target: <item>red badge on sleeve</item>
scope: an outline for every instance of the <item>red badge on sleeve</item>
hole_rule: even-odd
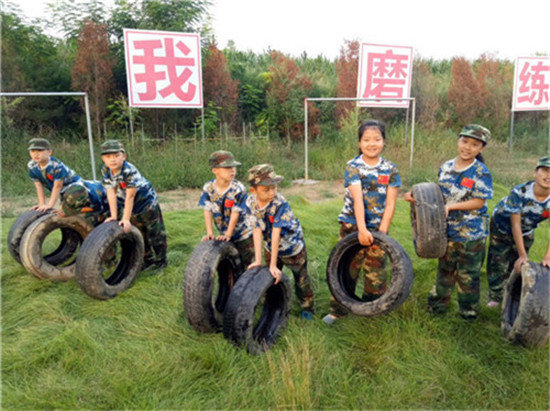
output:
[[[53,175],[49,174],[47,174],[47,179],[51,181],[53,181]]]
[[[387,175],[379,175],[378,178],[378,183],[380,184],[387,185],[389,182],[389,176]]]
[[[274,220],[274,216],[270,215],[269,214],[268,218],[271,224],[272,223],[273,225]]]
[[[542,218],[550,218],[550,210],[545,210],[542,214]]]
[[[224,206],[226,208],[232,208],[234,205],[234,200],[229,199],[225,199]]]
[[[474,184],[474,180],[467,178],[463,178],[461,182],[461,186],[463,186],[470,189],[472,188]]]
[[[120,186],[122,189],[126,189],[126,183],[125,182],[121,182],[120,185]]]

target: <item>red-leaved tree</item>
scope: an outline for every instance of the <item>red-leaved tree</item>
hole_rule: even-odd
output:
[[[352,98],[357,96],[357,89],[358,65],[360,43],[356,40],[345,40],[345,46],[340,49],[340,55],[336,65],[336,70],[338,78],[336,93],[336,97]],[[340,124],[342,119],[348,117],[348,112],[356,106],[355,102],[352,101],[348,102],[337,102],[335,109],[336,124]]]
[[[453,58],[451,69],[451,78],[448,93],[448,100],[454,112],[457,121],[462,125],[473,122],[478,115],[481,108],[481,100],[479,87],[471,65],[466,59],[462,58]]]
[[[239,82],[231,77],[226,58],[223,51],[219,50],[215,42],[212,42],[208,47],[208,56],[203,68],[203,78],[205,106],[212,102],[214,106],[219,108],[218,114],[221,121],[233,127],[237,122],[238,118],[238,86]]]
[[[72,82],[72,86],[75,91],[84,91],[88,93],[90,109],[93,123],[96,129],[97,136],[101,136],[101,123],[103,120],[106,112],[107,102],[114,87],[112,69],[115,62],[110,55],[107,26],[102,24],[97,24],[90,20],[86,20],[80,32],[77,44],[77,53],[71,74]]]

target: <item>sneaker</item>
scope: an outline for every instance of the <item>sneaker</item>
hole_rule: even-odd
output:
[[[329,325],[333,324],[338,318],[338,317],[333,315],[329,313],[323,319],[324,322]]]
[[[487,307],[492,308],[496,308],[500,306],[500,302],[493,300],[492,300],[488,302]]]
[[[312,320],[313,318],[313,312],[305,310],[301,311],[301,318],[307,320]]]

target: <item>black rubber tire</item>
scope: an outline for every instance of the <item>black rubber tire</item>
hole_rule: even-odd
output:
[[[25,231],[31,223],[50,212],[40,213],[33,210],[29,210],[20,215],[10,228],[7,241],[7,247],[10,254],[19,264],[21,260],[19,252],[21,241]],[[57,249],[43,258],[50,264],[55,266],[63,263],[72,257],[79,245],[79,235],[75,236],[74,231],[69,229],[61,229],[62,235],[60,243]]]
[[[75,257],[76,251],[93,228],[86,220],[78,216],[64,217],[60,217],[56,214],[45,214],[29,225],[25,231],[21,240],[19,253],[22,264],[28,272],[42,279],[48,279],[56,281],[66,281],[75,277],[75,261],[65,265],[52,265],[42,254],[42,248],[45,238],[54,230],[59,229],[65,233],[66,240],[65,245],[61,251],[59,246],[57,255],[62,262],[69,262],[71,257]]]
[[[327,265],[326,275],[329,288],[336,301],[355,315],[369,317],[382,315],[397,309],[408,297],[411,292],[414,276],[411,260],[401,245],[389,236],[378,232],[372,232],[374,239],[374,244],[380,247],[387,255],[392,268],[391,281],[385,293],[375,300],[367,302],[356,296],[349,272],[350,263],[358,251],[364,247],[358,242],[358,234],[355,232],[348,235],[339,241],[331,252]]]
[[[549,323],[550,319],[550,269],[539,264],[530,262],[522,266],[521,273],[512,273],[508,280],[504,295],[501,317],[501,329],[503,337],[513,343],[531,347],[541,347],[545,345],[550,335]]]
[[[440,258],[445,255],[447,247],[447,220],[445,214],[445,202],[440,187],[435,183],[426,182],[414,185],[412,189],[412,195],[415,201],[410,205],[410,214],[413,237],[413,241],[416,253],[420,258]]]
[[[274,345],[287,322],[290,310],[291,294],[290,281],[287,276],[283,275],[281,281],[275,286],[274,279],[266,266],[254,268],[245,272],[235,285],[227,303],[223,321],[223,331],[225,338],[237,346],[246,348],[250,354],[262,354]],[[256,310],[261,310],[260,318],[255,323],[254,319]],[[263,298],[263,304],[260,304]]]
[[[191,326],[200,332],[209,333],[221,331],[222,327],[223,315],[231,290],[244,269],[238,249],[230,242],[211,240],[212,241],[201,242],[194,250],[190,256],[186,268],[183,285],[183,303],[185,314]],[[214,289],[217,281],[218,286],[216,296]]]
[[[101,224],[93,230],[83,243],[76,261],[76,275],[77,283],[84,292],[90,296],[98,299],[105,300],[113,298],[120,293],[131,287],[140,271],[144,256],[144,241],[140,230],[133,225],[129,233],[125,233],[122,227],[118,225],[117,220]],[[109,252],[116,243],[120,243],[121,253],[119,260],[111,275],[105,279],[103,275],[104,263]]]

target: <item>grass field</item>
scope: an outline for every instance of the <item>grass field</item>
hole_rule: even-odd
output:
[[[203,234],[202,212],[198,209],[165,213],[168,236],[168,268],[156,275],[144,271],[132,288],[110,301],[99,301],[85,295],[74,281],[55,283],[31,276],[2,249],[2,408],[7,410],[24,409],[538,409],[549,409],[549,345],[541,349],[529,349],[511,345],[500,336],[500,312],[486,308],[488,284],[482,271],[482,310],[476,322],[466,322],[459,317],[454,293],[450,312],[441,317],[431,317],[425,310],[426,297],[434,280],[436,261],[416,258],[412,244],[408,204],[399,199],[390,234],[405,247],[413,262],[415,279],[411,295],[398,310],[378,318],[348,317],[329,327],[320,320],[328,310],[329,292],[325,279],[326,262],[338,236],[336,217],[342,205],[341,198],[311,204],[298,195],[288,199],[303,225],[308,249],[310,274],[315,286],[317,312],[313,321],[301,321],[295,298],[288,326],[273,349],[263,356],[251,356],[229,344],[221,334],[199,334],[186,322],[182,302],[182,282],[187,259]],[[540,261],[545,250],[549,234],[547,226],[539,228],[531,255],[532,261]],[[2,245],[6,244],[7,233],[15,218],[2,218]],[[497,185],[491,207],[508,192],[509,186]]]

